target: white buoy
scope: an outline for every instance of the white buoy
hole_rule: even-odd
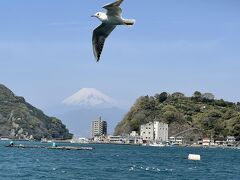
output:
[[[197,161],[201,160],[201,159],[200,155],[196,154],[189,154],[188,156],[188,160],[197,160],[195,161],[199,160]]]

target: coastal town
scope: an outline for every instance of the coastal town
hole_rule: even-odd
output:
[[[100,117],[98,119],[91,122],[91,138],[80,138],[74,137],[70,142],[77,143],[100,143],[123,144],[136,145],[161,147],[168,146],[180,146],[203,147],[227,147],[236,148],[240,149],[240,144],[234,136],[228,136],[219,140],[214,140],[213,138],[209,137],[202,138],[195,142],[189,143],[188,139],[185,139],[184,135],[172,136],[169,137],[169,129],[168,124],[162,123],[158,121],[149,122],[149,123],[141,125],[140,129],[140,133],[133,131],[129,134],[121,135],[109,135],[107,132],[107,122]],[[180,134],[182,133],[177,133]]]
[[[211,137],[205,137],[201,139],[200,138],[195,142],[191,142],[183,135],[187,130],[181,132],[176,135],[169,136],[169,126],[168,124],[157,121],[150,122],[146,124],[141,125],[139,128],[141,132],[133,131],[129,134],[117,135],[108,134],[108,130],[107,121],[103,120],[101,116],[97,119],[92,121],[90,126],[91,136],[90,138],[73,136],[73,138],[68,140],[42,138],[40,142],[47,143],[62,142],[70,143],[85,144],[89,143],[94,144],[118,144],[127,145],[150,146],[161,147],[170,146],[193,147],[209,147],[213,148],[216,147],[229,148],[240,149],[240,142],[236,140],[235,136],[228,136],[224,138],[219,139],[215,139]],[[11,140],[20,141],[36,141],[33,137],[29,138],[17,139],[1,136],[0,139],[2,141],[7,141]]]

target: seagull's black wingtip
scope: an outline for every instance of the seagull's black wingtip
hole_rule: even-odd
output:
[[[98,63],[100,60],[100,55],[96,57],[96,62]]]

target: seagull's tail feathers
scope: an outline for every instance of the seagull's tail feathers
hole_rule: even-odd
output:
[[[125,19],[124,22],[125,25],[129,26],[133,26],[134,25],[136,21],[133,19]]]

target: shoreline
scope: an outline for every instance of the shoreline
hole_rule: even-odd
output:
[[[86,144],[95,145],[102,144],[109,145],[113,145],[134,146],[152,147],[155,148],[162,148],[171,147],[169,148],[175,147],[196,148],[213,149],[217,149],[215,148],[224,149],[236,149],[240,150],[240,146],[211,146],[193,145],[172,145],[174,146],[169,145],[160,147],[156,146],[151,146],[144,144],[139,144],[121,143],[117,143],[101,142],[97,142],[79,143],[71,143],[70,141],[62,140],[55,140],[57,141],[52,140],[51,142],[43,142],[36,140],[21,140],[17,139],[1,140],[0,138],[0,142],[8,142],[12,141],[19,142],[34,142],[46,144],[47,143],[54,143],[52,142],[58,143],[62,143],[77,144],[81,144],[88,145]]]

